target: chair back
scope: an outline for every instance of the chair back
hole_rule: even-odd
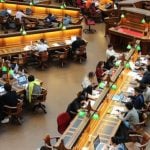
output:
[[[12,107],[5,105],[4,107],[4,111],[7,115],[14,116],[18,116],[22,113],[23,109],[22,105],[23,107],[23,101],[19,101],[21,102],[18,102],[16,107]]]
[[[40,59],[43,63],[44,62],[48,61],[49,56],[48,58],[48,52],[46,51],[42,52],[39,53]]]
[[[46,101],[47,91],[46,89],[42,89],[42,90],[41,94],[36,94],[34,95],[33,93],[32,98],[32,102],[42,102]]]
[[[61,134],[63,134],[66,129],[70,123],[71,122],[71,118],[69,114],[66,112],[62,112],[64,113],[59,114],[57,118],[57,120],[58,132]]]

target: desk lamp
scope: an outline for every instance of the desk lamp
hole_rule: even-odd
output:
[[[91,112],[92,111],[97,112],[97,110],[94,110],[91,105],[91,101],[88,101],[88,105],[84,108],[83,107],[83,111],[82,109],[78,114],[80,117],[84,117],[87,116],[89,118],[91,115],[90,111]],[[92,119],[97,120],[99,119],[99,115],[96,113],[95,112],[92,116]]]

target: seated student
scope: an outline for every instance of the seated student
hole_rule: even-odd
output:
[[[139,87],[142,92],[144,98],[144,102],[147,104],[150,104],[150,87],[149,87],[145,84],[140,84],[140,86]]]
[[[133,126],[138,123],[139,123],[139,116],[137,110],[136,110],[131,102],[127,102],[125,105],[128,111],[125,116],[124,118],[122,115],[117,116],[120,117],[118,118],[122,120],[126,128],[131,129],[133,129]]]
[[[93,93],[93,88],[90,84],[87,88],[83,89],[82,94],[85,98],[85,100],[89,100],[88,99],[94,100],[98,98],[97,95],[92,95]]]
[[[72,119],[75,117],[78,112],[79,109],[83,106],[85,99],[85,98],[82,93],[83,92],[79,92],[77,95],[77,96],[68,106],[66,111],[67,111]]]
[[[104,68],[108,70],[109,70],[114,67],[115,57],[116,56],[110,56],[104,64]]]
[[[143,97],[142,92],[140,88],[136,87],[135,86],[134,91],[135,91],[134,96],[128,96],[131,98],[133,105],[135,109],[140,110],[144,107],[144,95]]]
[[[65,15],[63,18],[63,24],[64,26],[68,26],[68,25],[72,24],[72,21],[70,16],[66,14]]]
[[[141,80],[136,80],[139,82],[145,84],[150,84],[150,65],[147,66],[147,70],[146,73],[145,71]]]
[[[50,24],[52,24],[52,22],[57,22],[56,17],[50,13],[49,13],[47,17],[43,20],[46,20],[44,21]]]
[[[14,107],[16,107],[18,102],[18,97],[16,91],[12,91],[12,88],[10,84],[9,83],[5,83],[7,84],[4,84],[4,88],[6,92],[5,94],[0,97],[0,109],[2,116],[0,117],[4,119],[0,122],[2,123],[6,123],[9,122],[9,118],[8,117],[4,118],[5,116],[5,114],[3,112],[3,106],[6,105]]]
[[[92,86],[94,89],[96,85],[97,87],[97,84],[95,78],[95,73],[93,72],[89,72],[87,76],[85,76],[83,80],[81,86],[82,84],[83,89],[85,89],[89,86]]]
[[[121,56],[120,54],[115,52],[113,48],[113,45],[109,44],[107,49],[106,52],[106,56],[108,60],[111,56],[115,56],[117,58]]]
[[[18,10],[16,13],[15,19],[16,18],[17,18],[21,21],[19,22],[22,22],[22,17],[27,17],[26,13],[25,15],[24,12],[22,10]]]
[[[32,99],[32,94],[41,94],[42,90],[41,86],[39,81],[35,80],[34,76],[33,75],[29,75],[28,78],[28,82],[29,80],[28,86],[26,91],[27,99],[29,102],[30,104]]]
[[[103,77],[105,76],[106,72],[103,67],[104,67],[104,62],[103,61],[99,61],[96,67],[96,73],[95,71],[98,83],[100,83]]]
[[[82,56],[86,59],[87,58],[86,51],[86,42],[82,39],[80,38],[82,37],[77,37],[75,41],[73,42],[72,43],[71,48],[72,46],[70,53],[71,57],[75,56],[73,55],[79,55],[77,54],[81,53],[81,49],[83,53]]]
[[[120,142],[118,137],[111,137],[110,145],[105,145],[103,150],[125,150],[128,149],[124,146],[126,145]]]
[[[44,39],[39,39],[41,40],[37,43],[36,44],[36,48],[35,48],[38,52],[42,52],[47,51],[47,50],[49,47],[46,43]]]

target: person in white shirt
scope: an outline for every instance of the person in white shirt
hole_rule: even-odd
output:
[[[116,56],[114,57],[119,58],[121,55],[119,53],[115,52],[112,45],[110,44],[109,43],[107,50],[106,51],[106,55],[107,59],[112,56]]]
[[[23,11],[22,10],[18,10],[16,13],[16,16],[14,16],[20,20],[21,23],[22,21],[22,17],[27,17],[27,15],[23,13]]]
[[[38,52],[42,52],[47,51],[47,50],[49,47],[46,43],[44,39],[40,39],[40,42],[36,44],[36,49]]]
[[[85,76],[82,82],[82,86],[84,90],[85,89],[89,86],[95,87],[97,85],[96,82],[95,73],[93,72],[89,72],[87,76]]]

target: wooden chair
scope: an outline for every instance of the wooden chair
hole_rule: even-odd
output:
[[[53,60],[58,60],[62,68],[67,61],[68,55],[68,49],[66,48],[62,48],[61,51],[55,51],[56,54],[55,54],[51,56]]]
[[[48,63],[49,56],[47,51],[43,51],[45,52],[40,52],[39,55],[39,67],[43,69],[47,68],[48,67],[47,63]]]
[[[146,113],[143,113],[142,116],[142,121],[141,122],[134,125],[134,129],[128,132],[133,133],[131,132],[139,134],[143,132],[144,130],[144,128],[148,119],[148,117]]]
[[[52,141],[53,143],[58,141],[60,137],[50,137],[50,135],[46,135],[46,137],[44,139],[44,145],[45,143],[44,147],[45,147],[49,150],[53,150],[54,148],[53,144],[52,146]]]
[[[146,132],[145,132],[141,135],[137,134],[133,134],[129,135],[130,139],[131,142],[130,142],[126,144],[127,148],[130,147],[134,147],[134,149],[139,150],[149,150],[150,146],[149,148],[150,144],[149,146],[150,142],[150,135]]]
[[[42,90],[41,94],[32,94],[32,98],[31,99],[32,103],[34,106],[33,107],[33,111],[34,111],[38,108],[39,110],[39,108],[43,110],[44,113],[47,113],[46,108],[47,107],[43,104],[42,103],[46,101],[47,91],[46,89],[42,89]]]
[[[23,101],[21,100],[17,100],[20,102],[18,102],[16,107],[12,107],[7,105],[4,105],[4,113],[9,116],[11,116],[12,123],[13,121],[15,124],[15,122],[19,124],[20,126],[22,124],[22,120],[21,117],[23,109]]]

